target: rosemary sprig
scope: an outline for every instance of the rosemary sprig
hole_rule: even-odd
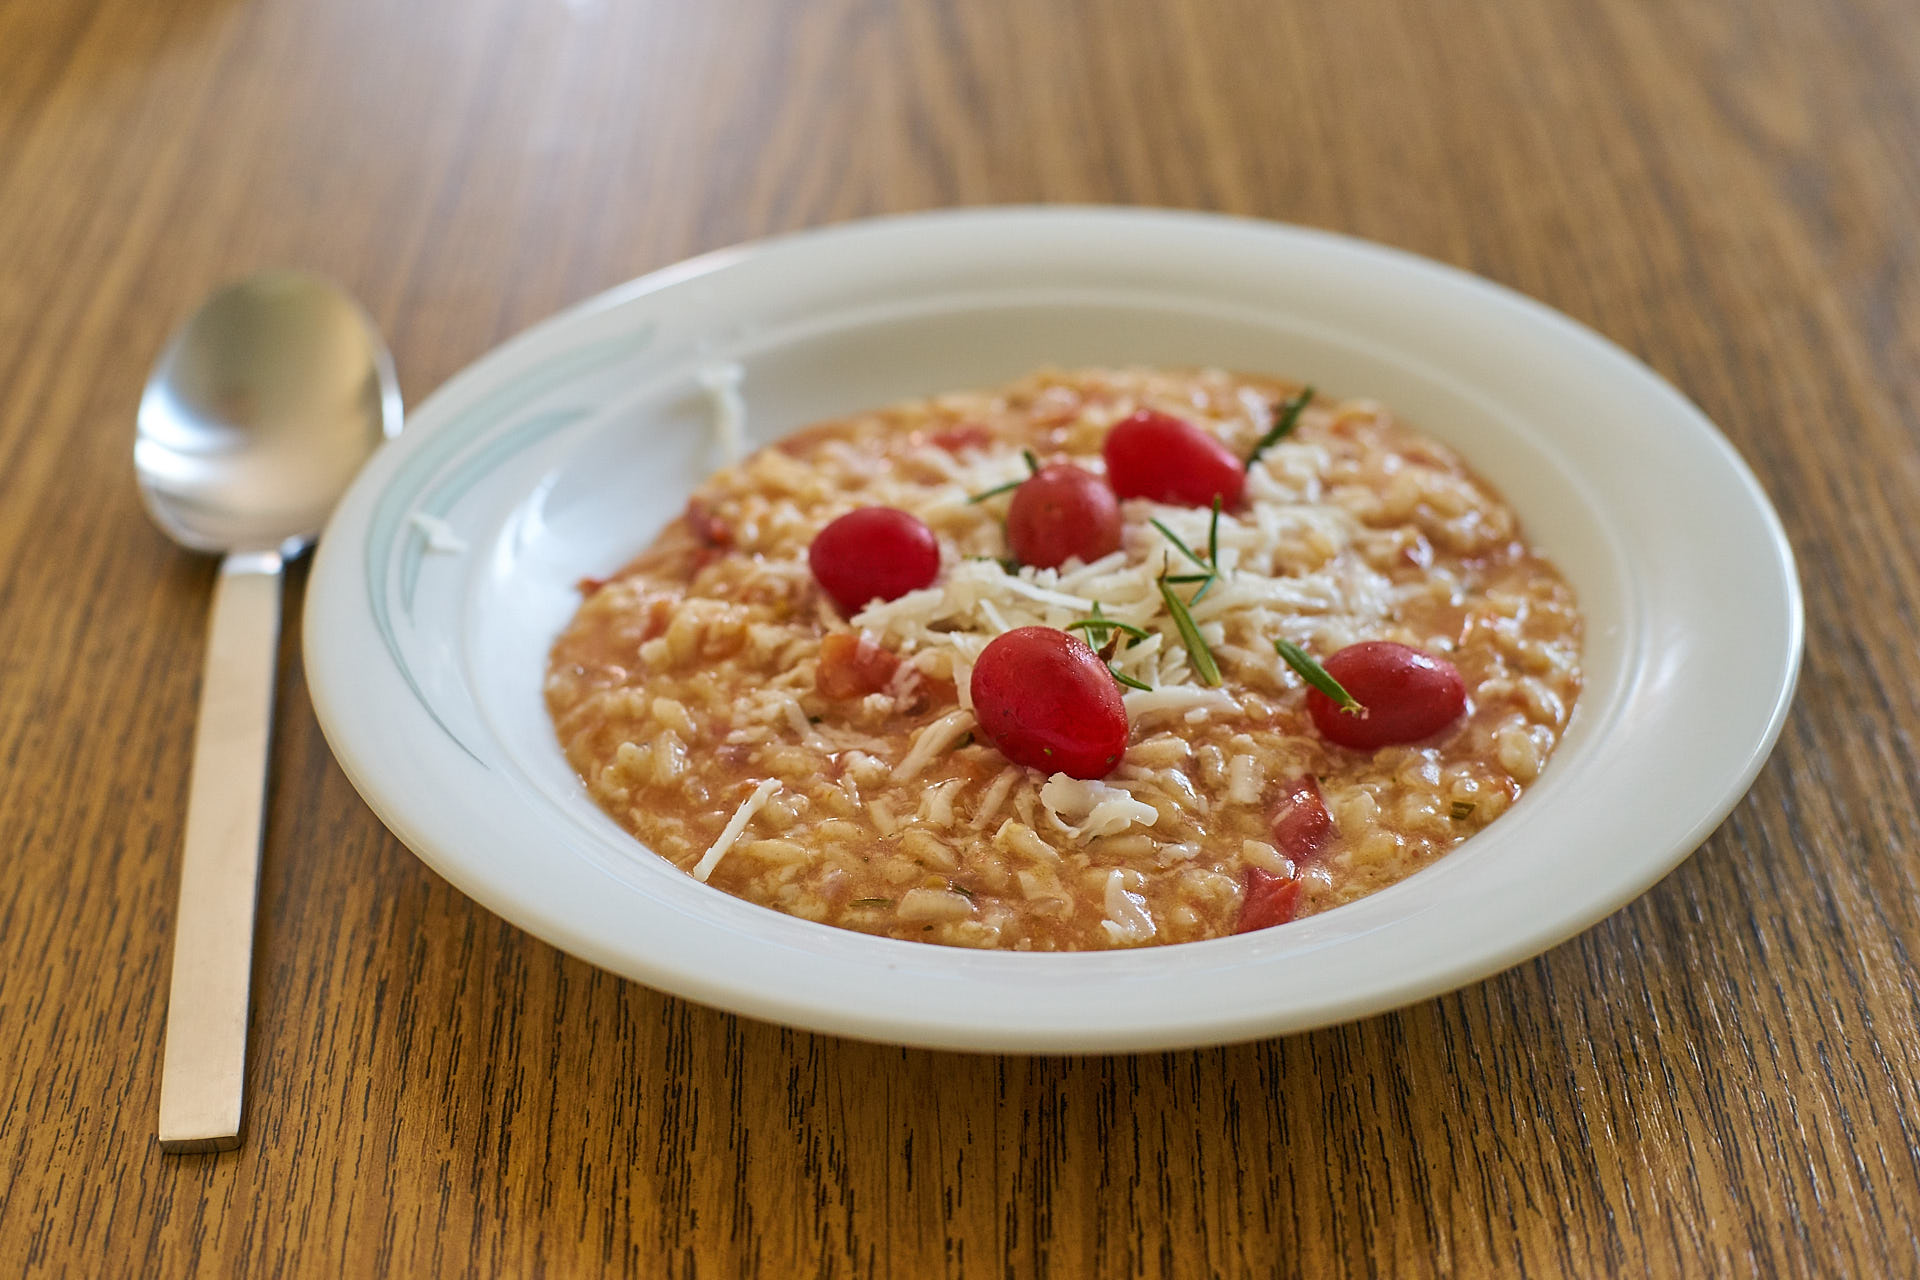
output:
[[[1099,601],[1094,601],[1091,617],[1070,622],[1063,629],[1068,631],[1085,630],[1090,647],[1100,645],[1099,654],[1116,681],[1124,686],[1143,691],[1153,691],[1151,686],[1114,668],[1112,664],[1113,651],[1120,634],[1126,635],[1128,648],[1141,641],[1152,638],[1152,633],[1135,625],[1104,617]]]
[[[1202,570],[1205,576],[1213,576],[1218,572],[1214,565],[1187,546],[1183,540],[1157,518],[1150,518],[1149,522],[1183,555]]]
[[[1216,495],[1212,507],[1208,536],[1208,552],[1204,558],[1191,548],[1176,534],[1157,518],[1150,518],[1150,523],[1189,560],[1204,572],[1200,575],[1170,578],[1173,581],[1198,581],[1208,577],[1217,577],[1220,573],[1218,557],[1218,545],[1219,523],[1222,507],[1220,495]]]
[[[1156,584],[1203,684],[1213,688],[1222,682],[1217,662],[1193,618],[1192,610],[1221,578],[1218,549],[1219,526],[1222,504],[1217,494],[1213,502],[1208,534],[1207,555],[1202,557],[1156,517],[1149,522],[1187,559],[1203,572],[1170,574],[1165,566]],[[1190,599],[1182,600],[1173,588],[1175,584],[1195,584],[1199,586]]]
[[[1189,602],[1189,607],[1196,606],[1219,578],[1218,535],[1221,510],[1221,495],[1215,494],[1209,527],[1208,548],[1208,563],[1211,576],[1202,583]]]
[[[1136,641],[1151,639],[1152,633],[1133,624],[1097,616],[1091,618],[1076,620],[1065,625],[1064,630],[1087,630],[1090,644],[1103,643],[1110,632],[1117,631],[1123,633]]]
[[[976,504],[1016,489],[1040,470],[1040,465],[1034,453],[1029,449],[1024,449],[1021,454],[1029,470],[1029,476],[1011,481],[970,496],[966,500],[966,504]]]
[[[965,500],[968,505],[977,504],[1016,489],[1025,482],[1024,478],[1002,484],[969,496]]]
[[[1342,712],[1358,716],[1367,714],[1367,709],[1341,686],[1318,662],[1298,646],[1284,639],[1277,639],[1273,642],[1276,651],[1305,682],[1333,700]]]
[[[1200,583],[1200,587],[1187,603],[1189,607],[1197,605],[1220,577],[1218,550],[1219,521],[1221,512],[1221,498],[1215,495],[1209,528],[1207,556],[1203,558],[1156,518],[1150,518],[1150,523],[1187,558],[1205,572],[1196,574],[1162,575],[1166,581],[1174,583]]]
[[[1450,807],[1450,817],[1456,821],[1463,821],[1471,817],[1475,810],[1476,806],[1473,802],[1465,801],[1454,801]]]
[[[894,899],[884,897],[870,897],[851,900],[850,905],[856,907],[871,907],[892,906]]]
[[[1282,440],[1292,432],[1303,409],[1313,399],[1314,387],[1307,386],[1294,396],[1274,407],[1274,423],[1255,445],[1246,462],[1246,469],[1250,471],[1255,462],[1266,449]]]
[[[1203,685],[1216,688],[1222,682],[1217,662],[1194,620],[1187,602],[1181,600],[1163,573],[1158,583],[1161,596],[1187,649]]]

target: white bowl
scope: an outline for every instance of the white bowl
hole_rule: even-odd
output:
[[[485,357],[432,396],[359,478],[326,531],[308,590],[305,655],[316,710],[342,767],[384,822],[431,867],[504,918],[595,964],[689,999],[800,1027],[910,1045],[1005,1051],[1135,1051],[1246,1040],[1352,1019],[1453,989],[1532,956],[1600,919],[1649,887],[1703,841],[1748,788],[1781,729],[1801,655],[1802,613],[1792,557],[1775,513],[1739,456],[1692,405],[1631,356],[1560,314],[1481,279],[1374,244],[1268,223],[1159,211],[1057,208],[960,211],[845,225],[720,252],[644,277],[539,326]],[[715,462],[697,369],[719,359],[743,364],[751,440],[764,443],[808,422],[931,392],[999,384],[1042,365],[1205,364],[1307,379],[1335,397],[1373,397],[1461,451],[1516,507],[1531,539],[1575,585],[1586,620],[1585,687],[1570,729],[1543,777],[1505,817],[1428,869],[1365,900],[1273,930],[1207,942],[1080,955],[974,952],[877,938],[788,918],[698,884],[632,840],[590,802],[559,750],[540,696],[547,649],[578,603],[576,580],[615,569],[651,539]]]

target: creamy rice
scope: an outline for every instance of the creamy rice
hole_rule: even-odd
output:
[[[1209,511],[1127,499],[1121,550],[1093,564],[1046,571],[1006,565],[1005,498],[969,504],[968,496],[1023,477],[1022,449],[1098,472],[1107,429],[1143,406],[1181,416],[1245,458],[1295,384],[1216,371],[1045,371],[1003,390],[943,396],[815,426],[712,477],[650,549],[606,582],[585,582],[582,609],[554,646],[545,692],[563,748],[597,803],[657,853],[723,891],[795,916],[898,938],[980,947],[1061,951],[1193,940],[1233,933],[1253,869],[1299,881],[1298,915],[1326,910],[1404,879],[1501,815],[1538,776],[1565,728],[1580,686],[1580,620],[1568,585],[1522,542],[1513,512],[1450,451],[1368,402],[1310,403],[1293,433],[1250,467],[1244,500],[1219,520],[1220,580],[1192,611],[1224,676],[1219,688],[1202,687],[1153,581],[1178,554],[1148,520],[1155,516],[1191,547],[1207,544]],[[1093,602],[1153,637],[1113,655],[1115,668],[1154,688],[1125,694],[1130,734],[1123,760],[1104,780],[1084,782],[1015,765],[974,734],[968,675],[982,648],[1003,630],[1085,619]],[[1365,753],[1329,744],[1306,716],[1302,681],[1273,651],[1281,637],[1324,657],[1358,640],[1394,640],[1449,659],[1467,685],[1467,713],[1432,739]],[[878,504],[916,514],[940,539],[941,573],[931,586],[843,618],[812,578],[806,552],[822,526],[853,508]],[[1274,808],[1301,779],[1316,779],[1335,829],[1330,845],[1298,864],[1276,847]],[[839,698],[833,672],[876,656],[900,661],[879,691]]]

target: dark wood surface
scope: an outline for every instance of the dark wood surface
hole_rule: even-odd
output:
[[[829,1276],[1623,1274],[1895,1275],[1920,1273],[1920,849],[1915,760],[1920,711],[1920,15],[1907,0],[1554,0],[1495,6],[1391,0],[901,0],[423,0],[0,0],[0,815],[9,865],[0,899],[0,1273]],[[611,978],[503,924],[426,871],[369,814],[332,761],[305,698],[297,630],[285,637],[259,940],[249,1142],[226,1156],[163,1157],[153,1136],[176,867],[211,564],[173,549],[142,516],[128,454],[140,382],[167,333],[210,286],[267,263],[331,273],[361,296],[392,341],[409,404],[507,335],[577,299],[690,253],[781,230],[885,211],[1008,200],[1133,202],[1229,210],[1353,232],[1460,265],[1542,298],[1625,344],[1697,400],[1755,465],[1803,558],[1810,647],[1792,720],[1754,791],[1688,864],[1578,940],[1461,993],[1347,1027],[1224,1050],[1113,1058],[976,1058],[869,1046],[741,1021]]]

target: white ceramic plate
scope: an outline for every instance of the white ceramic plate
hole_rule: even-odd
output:
[[[1746,791],[1781,729],[1801,655],[1802,611],[1791,553],[1776,516],[1742,460],[1697,410],[1644,366],[1586,328],[1499,286],[1403,253],[1319,232],[1203,215],[1104,208],[958,211],[839,226],[706,256],[611,291],[505,344],[434,394],[359,478],[327,530],[309,587],[305,637],[309,682],[326,736],[354,784],[392,830],[438,873],[511,922],[597,965],[700,1002],[804,1028],[912,1045],[1003,1051],[1118,1051],[1232,1042],[1319,1026],[1400,1006],[1490,975],[1577,933],[1644,891],[1700,844]],[[751,439],[763,443],[811,421],[926,393],[1002,383],[1043,364],[1211,364],[1305,378],[1333,395],[1375,397],[1460,450],[1516,506],[1531,536],[1576,586],[1588,625],[1585,693],[1549,771],[1507,816],[1432,867],[1357,904],[1247,937],[1121,952],[1053,955],[982,953],[881,939],[787,918],[698,884],[634,842],[589,802],[558,748],[540,697],[547,646],[577,605],[576,580],[616,568],[651,539],[715,462],[698,368],[720,358],[743,364]],[[433,548],[433,521],[449,526],[465,549]]]

